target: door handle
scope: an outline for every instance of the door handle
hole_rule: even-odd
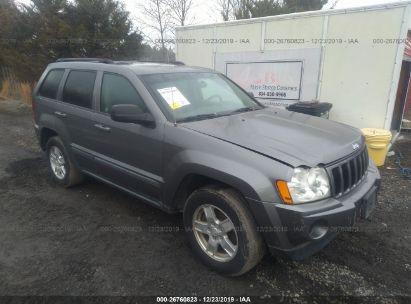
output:
[[[105,126],[101,124],[95,124],[94,127],[95,127],[106,132],[108,132],[112,129],[109,127]]]
[[[67,114],[63,112],[57,111],[54,112],[55,115],[63,118],[67,117]]]

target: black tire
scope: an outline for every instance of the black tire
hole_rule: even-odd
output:
[[[85,179],[80,171],[75,165],[69,155],[60,137],[55,136],[50,138],[47,142],[46,147],[46,153],[50,174],[53,180],[60,185],[67,188],[81,183]],[[59,178],[55,173],[52,167],[50,153],[53,147],[57,147],[61,153],[64,159],[64,163],[65,173],[63,178]]]
[[[246,206],[244,198],[236,191],[232,189],[215,186],[211,186],[195,190],[188,198],[183,212],[185,231],[191,247],[195,254],[207,266],[219,273],[232,276],[238,276],[247,272],[257,265],[265,254],[265,246],[262,237],[257,231],[255,222],[250,212]],[[211,257],[205,251],[200,245],[201,241],[198,241],[193,228],[193,218],[204,205],[209,206],[214,206],[225,213],[233,223],[237,234],[235,239],[237,240],[237,247],[236,252],[229,261],[218,261]],[[223,251],[222,245],[218,245],[220,250]]]

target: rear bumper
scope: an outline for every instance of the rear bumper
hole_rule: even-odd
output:
[[[268,247],[271,253],[277,255],[285,255],[294,259],[299,260],[303,259],[315,253],[328,244],[331,240],[335,238],[338,232],[349,231],[353,225],[363,212],[364,205],[369,196],[378,191],[380,183],[380,175],[377,168],[372,164],[368,169],[366,177],[363,182],[349,193],[337,199],[331,198],[317,202],[297,205],[289,205],[254,201],[250,201],[258,226],[259,231],[263,234]]]

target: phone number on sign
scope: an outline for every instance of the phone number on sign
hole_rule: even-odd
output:
[[[279,97],[286,98],[287,96],[288,95],[284,92],[268,92],[260,91],[259,93],[258,91],[257,97]]]

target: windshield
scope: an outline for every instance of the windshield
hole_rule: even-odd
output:
[[[176,122],[192,121],[233,114],[246,111],[250,111],[262,108],[262,106],[255,101],[247,94],[229,80],[221,75],[214,73],[205,73],[199,72],[193,73],[189,72],[187,73],[173,73],[149,75],[143,76],[145,83],[151,90],[155,98],[165,106],[169,112],[171,112]]]

